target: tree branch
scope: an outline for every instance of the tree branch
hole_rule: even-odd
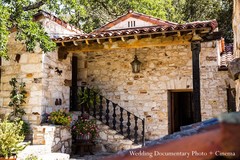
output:
[[[24,12],[25,11],[27,11],[39,8],[40,7],[46,3],[46,0],[41,0],[41,1],[25,7],[23,7]]]
[[[116,17],[117,15],[111,12],[105,3],[99,0],[96,0],[96,2],[97,2],[106,10],[109,15],[114,16]]]

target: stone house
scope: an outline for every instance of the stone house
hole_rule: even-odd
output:
[[[55,51],[46,54],[37,46],[34,53],[27,53],[24,44],[14,41],[14,32],[9,39],[9,61],[2,60],[1,67],[1,79],[0,114],[7,114],[12,110],[8,107],[10,88],[8,82],[12,77],[16,77],[20,80],[26,82],[28,94],[26,104],[24,108],[27,114],[24,118],[32,124],[37,125],[41,124],[42,115],[61,108],[67,108],[77,115],[75,103],[75,99],[70,99],[70,94],[74,94],[69,87],[76,88],[82,85],[98,88],[102,95],[132,114],[131,120],[134,120],[134,116],[145,120],[145,138],[154,139],[179,130],[180,126],[208,119],[228,110],[228,102],[231,97],[228,92],[232,86],[226,70],[226,62],[232,58],[223,58],[224,53],[223,41],[217,29],[217,24],[216,20],[206,21],[199,21],[180,25],[172,22],[166,21],[146,15],[130,11],[126,14],[90,33],[86,34],[44,11],[40,11],[36,17],[42,24],[53,40],[57,43],[58,47]],[[132,73],[131,63],[135,55],[141,63],[140,73]],[[20,61],[15,60],[16,55],[20,55]]]

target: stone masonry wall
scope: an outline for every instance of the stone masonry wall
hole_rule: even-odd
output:
[[[71,75],[71,56],[68,55],[67,59],[63,60],[58,60],[58,56],[57,52],[53,52],[51,53],[45,54],[43,58],[43,78],[42,82],[43,84],[43,100],[42,102],[45,109],[46,113],[50,113],[53,111],[63,108],[69,108],[70,89]]]
[[[16,77],[19,82],[26,82],[26,87],[27,95],[26,104],[23,105],[24,109],[27,114],[23,118],[31,124],[41,124],[42,115],[47,112],[48,113],[61,108],[69,108],[69,98],[70,90],[69,88],[71,80],[71,57],[69,54],[66,60],[59,60],[57,50],[53,51],[54,52],[45,53],[40,49],[38,45],[35,47],[34,52],[26,52],[26,46],[21,42],[16,42],[15,39],[16,33],[12,33],[9,38],[8,46],[8,50],[9,60],[2,60],[1,72],[1,76],[0,109],[0,114],[7,115],[13,110],[8,106],[9,101],[10,101],[9,97],[11,89],[9,82],[11,78]],[[17,62],[16,57],[17,53],[20,57],[19,62]],[[54,28],[58,31],[60,25]],[[56,105],[56,101],[60,102]],[[50,30],[49,33],[54,31]],[[45,28],[47,30],[49,26]]]
[[[0,114],[8,115],[12,110],[8,105],[10,100],[9,96],[12,89],[8,82],[13,78],[16,77],[19,82],[26,82],[26,87],[27,95],[26,104],[23,105],[24,109],[27,114],[23,118],[33,124],[37,124],[40,123],[41,116],[40,115],[42,112],[41,102],[42,98],[42,63],[41,65],[42,59],[42,50],[37,46],[34,51],[36,53],[30,53],[26,51],[26,47],[20,42],[16,42],[14,39],[15,37],[15,33],[12,33],[9,38],[8,49],[9,60],[2,59],[1,74],[1,81],[0,104]],[[16,61],[16,55],[19,54],[20,56],[19,62]]]
[[[234,36],[234,45],[233,50],[234,48],[234,54],[235,58],[240,58],[240,29],[239,31],[240,25],[240,1],[236,0],[234,0],[233,9],[233,19],[232,24]],[[239,79],[235,81],[236,91],[236,107],[237,111],[240,111],[240,74],[238,77]]]
[[[51,148],[51,152],[58,152],[70,154],[71,153],[72,139],[71,132],[69,128],[68,127],[60,126],[54,126],[45,125],[41,126],[34,126],[33,129],[33,145],[47,145],[45,146]]]
[[[168,93],[172,90],[179,90],[192,91],[192,70],[191,49],[189,45],[180,45],[178,46],[155,47],[147,48],[140,48],[135,51],[142,64],[141,72],[137,74],[132,73],[130,62],[134,59],[135,49],[122,49],[94,52],[90,52],[83,54],[79,54],[81,63],[87,63],[87,65],[80,67],[79,75],[79,81],[83,82],[87,82],[88,85],[99,88],[104,96],[117,103],[121,106],[141,117],[146,119],[146,132],[147,138],[152,139],[168,134],[168,112],[169,100]],[[208,43],[203,43],[200,57],[201,61],[201,94],[202,116],[203,120],[208,119],[226,111],[227,104],[226,83],[228,80],[227,72],[218,72],[217,51],[217,47],[216,43],[210,42]]]

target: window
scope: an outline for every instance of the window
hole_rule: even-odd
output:
[[[128,27],[135,27],[136,26],[136,22],[134,21],[128,21]]]

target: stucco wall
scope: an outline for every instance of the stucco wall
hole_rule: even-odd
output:
[[[142,63],[142,68],[140,73],[136,74],[132,73],[130,62],[134,59],[135,49],[123,49],[104,51],[83,53],[79,53],[81,64],[87,62],[86,66],[81,68],[79,75],[79,81],[86,81],[88,85],[99,88],[104,96],[117,103],[121,106],[125,108],[139,116],[147,119],[146,126],[147,126],[147,138],[153,139],[168,134],[168,104],[169,100],[168,93],[169,90],[192,90],[192,73],[191,48],[187,45],[180,45],[178,46],[156,47],[136,49],[136,53],[139,59]],[[228,79],[227,73],[224,71],[219,72],[217,64],[217,47],[216,43],[209,42],[211,43],[203,43],[200,59],[201,63],[201,94],[202,116],[203,120],[211,118],[226,110],[227,105],[226,82]]]

